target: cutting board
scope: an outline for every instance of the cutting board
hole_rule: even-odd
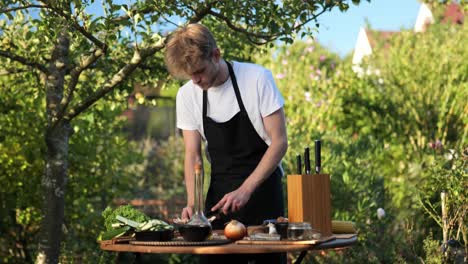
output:
[[[298,241],[286,240],[273,240],[275,241],[267,240],[247,240],[245,239],[236,241],[236,244],[247,245],[313,245],[321,243],[335,239],[335,237],[333,236],[327,236],[329,237],[324,237],[320,239],[312,240],[302,240]]]

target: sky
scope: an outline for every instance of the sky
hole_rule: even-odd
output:
[[[320,25],[318,33],[314,34],[315,38],[323,45],[330,50],[342,56],[346,55],[352,51],[355,45],[360,28],[366,26],[366,19],[370,24],[371,28],[376,30],[397,31],[401,29],[412,29],[415,24],[420,5],[417,0],[371,0],[370,3],[365,0],[361,0],[361,4],[357,6],[350,4],[350,8],[346,12],[342,13],[338,9],[321,15],[318,19]]]

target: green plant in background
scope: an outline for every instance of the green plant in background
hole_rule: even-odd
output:
[[[440,228],[437,233],[442,245],[442,250],[438,252],[444,257],[446,261],[454,261],[458,258],[463,258],[463,252],[467,252],[467,238],[468,233],[467,226],[467,220],[468,204],[466,203],[468,196],[468,173],[467,169],[468,149],[461,150],[449,149],[445,148],[439,143],[430,144],[434,153],[427,157],[427,165],[425,171],[426,176],[421,182],[421,186],[419,190],[420,203],[423,207],[425,211],[437,224]]]
[[[271,52],[269,56],[258,58],[257,62],[263,63],[272,70],[281,91],[286,98],[285,106],[288,129],[289,151],[284,160],[287,175],[295,171],[295,156],[303,152],[304,147],[313,145],[313,139],[323,139],[323,169],[332,175],[334,217],[356,221],[360,231],[360,242],[352,251],[329,258],[315,257],[319,261],[343,261],[358,263],[369,262],[415,262],[425,256],[424,242],[430,234],[439,234],[439,228],[429,217],[421,217],[425,211],[419,202],[416,193],[423,192],[421,183],[435,176],[427,172],[426,147],[428,143],[437,139],[444,144],[454,145],[459,149],[465,146],[468,133],[466,100],[468,96],[467,65],[468,49],[463,42],[468,30],[466,25],[434,24],[424,33],[403,32],[390,40],[390,45],[378,45],[372,56],[366,60],[364,75],[359,76],[352,71],[350,61],[337,61],[320,46],[312,41],[298,42]],[[386,217],[378,220],[375,211],[380,207],[385,209]],[[466,186],[466,177],[461,177],[460,186]],[[427,184],[433,188],[440,186],[433,182]],[[324,58],[331,58],[327,64]]]
[[[146,156],[144,163],[140,164],[143,175],[141,180],[138,184],[139,188],[147,192],[138,196],[141,198],[156,197],[163,200],[169,200],[173,197],[180,196],[184,196],[185,190],[183,169],[184,163],[184,147],[182,137],[178,136],[171,136],[166,140],[156,141],[148,138],[140,142],[142,153]]]

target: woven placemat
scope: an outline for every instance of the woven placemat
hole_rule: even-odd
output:
[[[217,239],[209,240],[198,242],[194,242],[186,241],[182,239],[176,238],[176,239],[169,241],[141,241],[133,240],[135,241],[130,241],[130,244],[136,245],[157,246],[204,246],[219,245],[231,243],[231,241],[226,239]]]

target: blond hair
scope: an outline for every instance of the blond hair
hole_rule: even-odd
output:
[[[213,54],[214,49],[217,48],[216,42],[211,32],[204,26],[200,24],[189,24],[174,31],[169,38],[166,44],[165,62],[170,74],[177,78],[188,79],[190,74],[198,64],[205,60],[210,59]]]

